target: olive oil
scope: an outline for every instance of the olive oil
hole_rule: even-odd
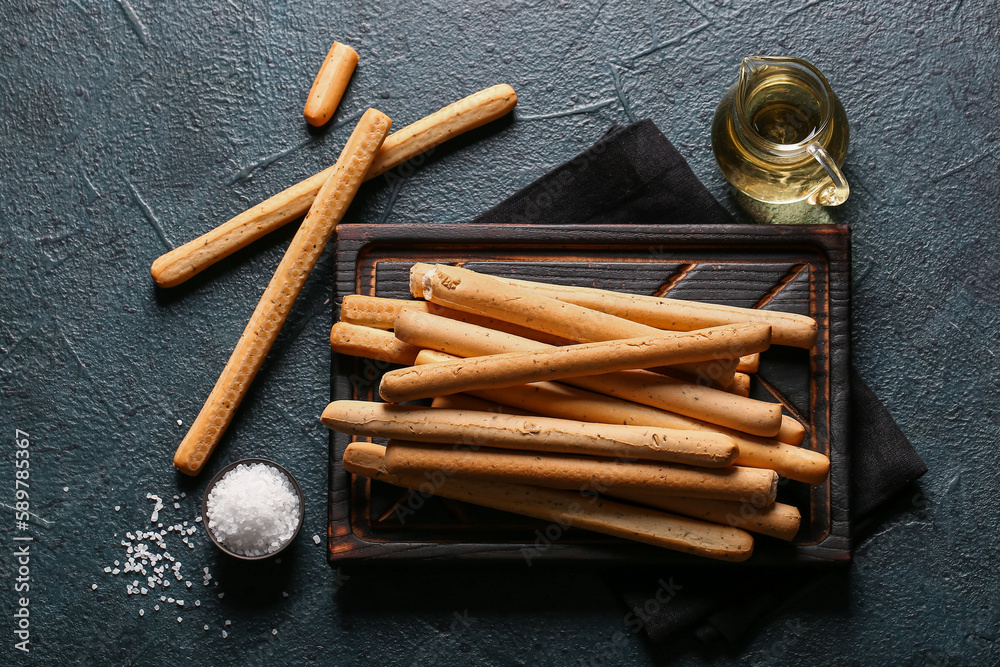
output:
[[[804,60],[760,57],[744,59],[739,82],[723,97],[716,112],[712,129],[712,142],[716,159],[727,180],[736,188],[754,199],[771,203],[788,203],[809,199],[814,203],[833,205],[841,203],[849,191],[839,170],[846,156],[849,139],[848,123],[843,107],[821,74]]]

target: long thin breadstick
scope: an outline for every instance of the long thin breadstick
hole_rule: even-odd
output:
[[[307,216],[297,231],[263,294],[234,350],[203,407],[176,451],[173,465],[188,475],[197,475],[227,427],[277,336],[302,288],[334,230],[352,201],[373,158],[392,124],[389,117],[374,109],[368,109],[348,140],[327,183],[322,188]]]
[[[720,434],[628,425],[595,424],[547,417],[526,417],[485,412],[393,405],[363,401],[342,400],[329,403],[320,420],[328,428],[353,435],[384,438],[402,438],[422,442],[476,445],[510,449],[664,461],[716,468],[729,466],[735,459],[739,451],[732,439]]]
[[[343,299],[340,311],[340,319],[345,322],[380,329],[392,329],[397,316],[405,308],[477,325],[553,345],[564,345],[574,342],[568,339],[551,335],[497,319],[464,312],[428,302],[396,299],[359,295],[346,295]]]
[[[423,298],[431,302],[457,310],[502,320],[581,343],[667,335],[662,330],[605,313],[548,297],[484,274],[453,266],[436,265],[422,276]],[[720,356],[708,363],[693,364],[681,369],[725,387],[730,385],[737,363],[735,354]]]
[[[739,454],[734,463],[741,466],[772,469],[784,477],[812,484],[822,483],[829,473],[830,461],[823,454],[770,439],[756,437],[654,408],[598,394],[559,383],[539,382],[515,387],[485,389],[471,392],[471,398],[486,402],[474,408],[462,404],[464,393],[434,398],[434,405],[440,407],[494,411],[491,405],[509,406],[523,414],[529,411],[542,415],[568,420],[610,424],[640,425],[673,429],[721,433],[731,438],[739,447]]]
[[[612,372],[626,369],[712,360],[735,352],[746,353],[766,349],[770,343],[770,326],[752,324],[713,328],[661,337],[647,337],[573,345],[551,349],[478,357],[392,371],[382,377],[379,392],[384,401],[401,402],[493,386],[508,386],[547,379],[551,380]]]
[[[335,169],[334,165],[275,195],[195,239],[159,257],[151,266],[151,275],[159,287],[170,287],[178,285],[231,254],[305,214],[323,185]],[[501,117],[514,108],[517,96],[509,85],[500,84],[466,97],[406,127],[387,138],[365,177],[369,180],[449,139]]]
[[[351,443],[344,452],[343,462],[345,470],[357,475],[439,496],[527,516],[569,527],[576,527],[699,556],[728,561],[744,561],[752,554],[753,538],[743,530],[635,507],[592,496],[586,498],[572,492],[524,485],[506,484],[452,477],[444,477],[436,485],[424,477],[392,474],[385,470],[385,448],[372,443]]]
[[[796,419],[787,415],[783,415],[781,425],[778,433],[775,437],[779,440],[796,446],[800,445],[804,442],[805,436],[805,427]]]
[[[562,301],[572,303],[661,329],[683,331],[744,322],[770,323],[773,330],[773,343],[805,348],[814,347],[817,330],[816,321],[812,318],[796,314],[658,297],[620,293],[592,288],[574,287],[505,278],[504,281]],[[410,289],[418,299],[423,293],[423,275],[433,267],[429,264],[418,263],[411,269]]]
[[[779,431],[782,422],[781,405],[751,399],[644,371],[627,371],[611,374],[566,378],[564,382],[578,387],[667,410],[751,434],[772,437]],[[395,333],[398,338],[418,347],[434,349],[462,357],[551,349],[540,343],[508,334],[405,309],[397,318]]]
[[[774,537],[787,541],[793,540],[799,529],[801,522],[801,514],[796,507],[777,502],[765,507],[759,507],[751,502],[743,502],[673,497],[618,489],[615,493],[618,498],[678,514]]]
[[[724,468],[699,468],[676,464],[645,461],[625,461],[539,452],[525,452],[482,448],[475,451],[466,451],[457,446],[389,440],[385,465],[389,472],[401,474],[432,475],[436,472],[463,477],[529,484],[548,487],[613,494],[616,490],[627,489],[667,495],[757,502],[764,507],[774,501],[778,478],[775,471],[732,466]]]
[[[390,332],[339,322],[331,328],[330,340],[332,349],[339,353],[369,358],[407,366],[414,364],[420,349],[398,339]]]
[[[340,101],[358,61],[358,55],[351,47],[338,42],[334,42],[314,80],[304,108],[304,116],[310,125],[321,126],[330,120]]]

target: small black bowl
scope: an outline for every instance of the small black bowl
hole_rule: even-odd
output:
[[[202,502],[202,520],[205,531],[213,544],[225,553],[238,559],[250,561],[270,558],[280,553],[295,540],[304,522],[304,496],[300,486],[292,474],[282,466],[270,460],[259,458],[248,458],[236,461],[224,467],[213,476],[206,487]],[[275,551],[257,556],[248,556],[234,552],[218,541],[209,526],[208,507],[208,500],[210,493],[216,484],[231,470],[240,465],[250,465],[259,463],[267,465],[278,470],[289,480],[299,500],[299,515],[296,528],[291,537]]]

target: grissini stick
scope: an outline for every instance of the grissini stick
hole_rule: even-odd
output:
[[[289,246],[264,292],[233,352],[201,410],[175,453],[174,465],[185,474],[197,475],[227,427],[276,338],[304,284],[336,227],[353,199],[372,160],[386,136],[391,125],[389,117],[374,109],[369,109],[361,118],[342,151],[333,171]]]
[[[508,386],[542,380],[553,380],[612,372],[627,369],[713,360],[737,352],[747,353],[766,349],[770,343],[770,326],[751,324],[713,328],[661,337],[647,337],[572,345],[549,349],[470,358],[391,371],[383,376],[380,385],[380,397],[389,402],[400,402],[495,386]],[[780,426],[780,407],[777,422],[765,435],[774,435]],[[719,392],[737,400],[741,397]]]
[[[323,412],[321,422],[330,429],[358,436],[385,438],[403,438],[420,442],[468,444],[498,448],[674,462],[703,467],[720,468],[732,464],[738,454],[738,449],[732,439],[720,434],[630,425],[597,424],[547,417],[528,417],[476,411],[442,409],[351,400],[332,401]]]
[[[686,553],[726,561],[743,561],[751,556],[754,538],[742,530],[641,508],[595,497],[582,497],[574,492],[523,485],[448,477],[439,484],[432,484],[424,477],[389,474],[385,468],[385,447],[370,443],[351,443],[345,451],[343,459],[344,468],[353,474],[443,497],[557,523],[561,526],[572,526]]]
[[[764,507],[774,501],[778,476],[773,470],[738,467],[714,468],[692,467],[678,464],[644,461],[628,461],[562,454],[478,448],[473,452],[458,446],[389,440],[386,458],[386,468],[391,473],[423,475],[437,472],[462,477],[519,483],[612,495],[620,488],[667,495],[757,502]]]
[[[537,382],[519,386],[478,390],[470,393],[436,397],[433,406],[498,412],[504,406],[516,414],[529,415],[535,414],[597,423],[632,424],[707,431],[725,434],[734,440],[740,450],[735,465],[773,469],[784,477],[811,484],[821,484],[829,474],[830,459],[818,452],[776,439],[759,437],[667,411],[561,383]],[[415,364],[423,364],[451,360],[458,357],[426,348],[417,354]]]
[[[816,321],[812,318],[797,314],[658,297],[620,293],[592,288],[565,286],[506,278],[504,281],[562,301],[572,303],[661,329],[685,331],[741,322],[755,322],[771,324],[773,328],[773,343],[804,348],[814,347],[817,330]],[[411,270],[410,288],[416,299],[423,295],[423,276],[434,265],[418,263]]]
[[[756,435],[772,437],[781,429],[781,405],[751,399],[644,371],[625,371],[611,374],[566,378],[564,382],[578,387],[659,408]],[[537,342],[477,326],[404,309],[397,318],[395,336],[417,347],[433,349],[462,357],[472,357],[510,352],[554,349]]]
[[[787,415],[783,415],[778,434],[774,437],[779,440],[795,446],[799,446],[804,442],[805,436],[805,428],[799,421],[794,418]]]
[[[351,47],[338,42],[334,42],[316,76],[308,95],[304,110],[304,117],[311,126],[321,126],[328,122],[337,108],[358,61],[358,55]]]
[[[793,540],[797,533],[801,524],[801,514],[796,507],[777,502],[761,508],[750,502],[741,502],[673,497],[619,489],[615,491],[616,497],[669,512],[766,535],[787,541]]]
[[[450,395],[435,397],[430,407],[457,410],[471,410],[504,414],[526,416],[541,416],[532,412],[496,403],[467,394],[454,394]]]
[[[461,311],[502,320],[581,343],[669,335],[663,330],[539,294],[493,277],[462,268],[437,264],[423,275],[423,298],[430,302]],[[737,363],[737,354],[720,355],[708,363],[690,365],[680,369],[725,387],[730,386]]]
[[[830,460],[821,453],[780,442],[774,439],[756,437],[654,408],[594,393],[559,383],[540,382],[515,387],[483,389],[474,392],[468,397],[480,402],[476,407],[465,403],[467,394],[457,394],[434,398],[434,406],[497,412],[496,406],[505,406],[519,414],[533,413],[564,419],[607,424],[642,425],[654,427],[721,433],[731,438],[740,449],[734,465],[772,469],[784,477],[811,484],[822,483],[829,474]]]
[[[330,341],[332,349],[339,353],[364,357],[406,366],[414,364],[420,349],[398,339],[390,332],[338,321],[331,329]]]
[[[220,260],[305,214],[321,188],[336,167],[332,166],[296,184],[247,210],[201,236],[159,257],[151,267],[152,278],[161,287],[172,287],[184,282]],[[510,85],[500,84],[466,97],[387,137],[364,179],[369,180],[449,139],[503,116],[514,108],[517,98]]]
[[[748,355],[740,358],[737,368],[737,372],[748,373],[755,373],[759,370],[760,356],[759,352],[754,354]]]
[[[566,345],[575,341],[551,335],[497,319],[464,312],[427,302],[358,295],[346,295],[343,299],[340,310],[340,321],[381,329],[392,329],[397,315],[405,308],[477,325],[553,345]]]

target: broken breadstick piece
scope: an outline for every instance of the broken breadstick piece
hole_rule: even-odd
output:
[[[629,461],[543,452],[527,452],[389,440],[386,458],[387,471],[394,473],[422,475],[439,471],[447,475],[576,490],[582,493],[605,492],[611,496],[617,488],[689,497],[753,501],[765,506],[774,501],[778,476],[774,471],[733,466],[722,468],[704,468],[668,463],[645,461]]]
[[[774,537],[787,541],[793,540],[799,529],[801,522],[801,514],[796,507],[778,502],[761,507],[749,501],[742,502],[674,497],[619,489],[615,493],[618,498],[678,514]]]
[[[328,122],[337,108],[359,59],[354,49],[339,42],[334,42],[316,76],[309,93],[304,109],[304,117],[311,126],[321,126]]]
[[[336,167],[332,166],[284,190],[187,243],[166,253],[155,260],[151,268],[151,275],[158,286],[166,288],[180,284],[217,262],[305,214],[319,191]],[[516,105],[516,95],[510,86],[501,84],[470,95],[421,120],[394,133],[387,138],[364,178],[368,180],[438,144],[506,114]]]
[[[766,349],[770,341],[770,326],[753,324],[726,326],[660,337],[646,337],[581,344],[549,349],[470,358],[437,364],[395,370],[384,375],[380,384],[380,396],[386,401],[399,402],[495,386],[508,386],[541,380],[551,380],[612,372],[626,369],[702,361]],[[772,428],[775,433],[780,423]],[[672,380],[663,376],[662,381]]]
[[[715,389],[681,381],[646,371],[624,371],[616,373],[563,379],[564,383],[627,400],[682,414],[693,418],[760,436],[773,437],[782,424],[781,405],[747,398]],[[472,357],[520,351],[547,350],[554,349],[541,343],[508,334],[405,309],[397,318],[395,333],[398,338],[418,347],[433,349],[462,357]]]
[[[706,467],[718,468],[730,465],[738,456],[738,449],[732,439],[720,434],[653,427],[588,423],[547,417],[527,417],[486,412],[443,409],[348,400],[332,401],[323,412],[321,422],[330,429],[358,436],[385,438],[402,438],[422,442],[475,445],[510,449],[664,461]]]
[[[686,331],[741,322],[769,323],[773,328],[773,343],[810,349],[815,344],[817,325],[813,318],[793,313],[729,306],[718,304],[622,293],[593,288],[557,285],[502,277],[505,282],[557,299],[665,330]],[[410,290],[417,299],[423,294],[423,277],[434,265],[418,263],[411,267]]]
[[[406,366],[414,364],[420,349],[398,339],[391,332],[339,322],[331,328],[330,340],[332,349],[339,353],[368,358]]]
[[[744,561],[752,555],[753,537],[742,530],[637,507],[592,496],[585,498],[573,492],[518,484],[499,483],[448,476],[435,476],[433,482],[422,476],[391,474],[385,468],[385,448],[374,443],[351,443],[344,452],[343,461],[345,470],[357,475],[439,496],[548,521],[564,526],[576,527],[686,553],[726,561]],[[527,559],[535,554],[530,548],[523,553]]]
[[[197,475],[226,429],[276,338],[311,271],[315,266],[331,235],[352,201],[373,158],[392,124],[389,117],[374,109],[369,109],[363,116],[344,147],[329,179],[320,191],[313,206],[293,238],[208,398],[175,453],[174,464],[184,474]]]

